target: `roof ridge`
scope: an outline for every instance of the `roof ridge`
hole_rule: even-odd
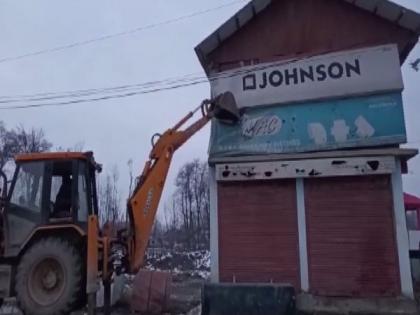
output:
[[[252,0],[243,7],[195,47],[196,54],[208,74],[206,56],[216,49],[226,40],[234,34],[240,29],[271,4],[274,0]],[[374,14],[395,24],[403,28],[411,31],[420,36],[420,14],[417,12],[402,6],[390,0],[340,0]]]

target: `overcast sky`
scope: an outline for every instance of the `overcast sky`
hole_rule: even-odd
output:
[[[112,39],[61,51],[7,62],[0,62],[0,96],[64,91],[91,88],[100,88],[151,81],[193,73],[204,74],[193,49],[202,40],[248,1],[242,1],[215,11],[175,23]],[[117,165],[120,172],[120,186],[126,198],[128,185],[128,174],[127,161],[132,158],[135,172],[139,173],[150,149],[150,138],[153,133],[165,130],[209,95],[208,83],[181,89],[120,99],[62,107],[6,111],[0,111],[0,118],[9,128],[21,124],[27,127],[41,127],[55,147],[71,147],[82,142],[85,150],[94,150],[97,161],[104,164],[106,171]],[[0,37],[2,41],[0,59],[89,39],[171,19],[233,2],[233,0],[141,0],[90,0],[55,1],[51,0],[23,1],[2,0],[0,4]],[[403,71],[405,85],[404,98],[409,147],[418,148],[420,144],[420,72],[415,72],[405,64]],[[173,191],[173,182],[177,171],[182,164],[196,157],[205,160],[207,156],[209,130],[208,126],[177,152],[170,173],[161,206]],[[420,195],[420,156],[410,163],[410,174],[404,177],[405,190]],[[420,13],[420,0],[400,0],[394,1]],[[420,57],[420,49],[418,44],[407,61]]]

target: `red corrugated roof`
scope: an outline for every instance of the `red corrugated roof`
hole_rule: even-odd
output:
[[[405,209],[408,210],[415,210],[420,209],[420,198],[417,197],[413,195],[406,193],[404,193],[404,201]]]

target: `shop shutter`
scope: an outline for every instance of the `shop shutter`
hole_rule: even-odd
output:
[[[290,283],[298,290],[300,286],[298,248],[298,235],[295,180],[275,180],[271,181],[218,182],[219,263],[220,282],[231,282]]]
[[[399,272],[393,214],[393,204],[390,175],[379,176],[362,176],[331,178],[305,179],[304,183],[308,245],[309,274],[311,293],[329,296],[374,297],[396,296],[400,294]]]

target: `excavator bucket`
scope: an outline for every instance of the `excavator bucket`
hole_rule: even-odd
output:
[[[240,120],[241,114],[236,102],[234,95],[229,91],[218,95],[213,101],[214,109],[214,117],[224,123],[229,124],[235,124]]]
[[[131,311],[143,314],[162,314],[169,310],[171,300],[170,302],[172,281],[172,277],[170,273],[158,271],[140,270],[135,277],[133,282],[131,300]]]

